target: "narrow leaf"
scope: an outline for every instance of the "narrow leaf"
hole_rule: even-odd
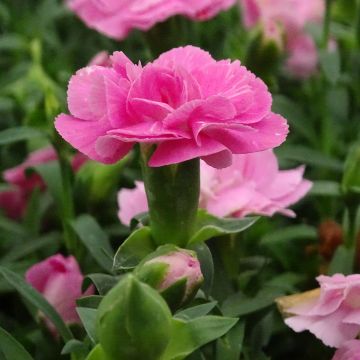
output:
[[[2,354],[1,353],[5,356],[5,360],[33,360],[32,356],[25,349],[22,344],[21,344],[13,337],[6,331],[1,327],[0,328],[0,355]]]

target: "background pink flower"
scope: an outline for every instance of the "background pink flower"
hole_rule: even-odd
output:
[[[292,217],[296,214],[287,208],[305,196],[312,186],[311,182],[303,178],[304,168],[303,166],[290,170],[279,170],[277,159],[271,150],[257,153],[234,156],[233,164],[225,169],[215,169],[209,166],[205,162],[201,162],[200,208],[206,209],[209,213],[221,217],[243,217],[249,214],[255,214],[271,216],[277,213]],[[136,182],[136,187],[132,189],[121,189],[118,194],[118,202],[120,209],[118,215],[121,222],[128,225],[134,216],[148,209],[144,186],[142,182]]]
[[[320,297],[300,304],[291,308],[287,309],[287,312],[295,315],[285,319],[285,323],[295,331],[298,332],[308,330],[321,340],[326,345],[337,348],[342,346],[345,342],[356,338],[360,331],[360,274],[345,276],[341,274],[337,274],[332,276],[319,276],[317,279],[320,285]]]
[[[73,256],[65,257],[60,254],[57,254],[48,258],[41,262],[32,266],[26,273],[26,281],[42,294],[47,301],[55,308],[65,322],[69,324],[76,323],[80,323],[79,317],[76,311],[76,300],[82,296],[94,294],[94,287],[90,287],[84,294],[81,289],[83,277],[78,264]],[[54,327],[48,322],[52,331]]]
[[[122,53],[116,52],[112,57],[113,66],[109,68],[94,66],[81,69],[70,81],[68,91],[68,104],[71,115],[62,114],[57,117],[55,126],[63,138],[80,151],[95,160],[106,163],[113,163],[122,158],[136,142],[158,145],[148,164],[157,167],[181,162],[200,157],[214,167],[225,167],[231,164],[232,154],[256,152],[278,146],[285,140],[288,130],[287,121],[280,116],[271,112],[271,96],[263,82],[257,78],[237,61],[233,62],[229,60],[216,61],[207,52],[192,46],[176,48],[161,55],[158,59],[142,68],[140,65],[135,65]]]
[[[299,0],[240,0],[245,27],[250,28],[259,25],[266,29],[269,23],[277,23],[283,30],[285,37],[285,44],[290,57],[287,62],[287,68],[290,73],[299,78],[304,78],[309,76],[315,72],[318,61],[318,57],[314,41],[310,35],[306,34],[305,26],[309,23],[318,23],[322,21],[325,9],[325,4],[324,0],[313,0],[309,1]]]
[[[70,9],[76,13],[88,26],[110,37],[120,40],[125,38],[132,29],[138,29],[144,31],[148,30],[157,23],[162,22],[175,15],[182,15],[195,20],[206,20],[216,15],[221,11],[225,10],[235,4],[236,0],[197,0],[195,1],[185,0],[89,0],[68,0],[67,3]]]
[[[57,155],[55,150],[51,147],[50,147],[40,149],[29,154],[25,161],[19,165],[10,169],[4,171],[3,176],[4,180],[11,186],[11,189],[2,191],[0,193],[0,208],[4,210],[5,214],[13,219],[17,219],[21,218],[26,208],[27,201],[32,191],[36,188],[44,189],[45,185],[41,177],[37,173],[27,174],[27,170],[35,166],[57,160]],[[72,159],[72,167],[74,171],[78,171],[83,164],[89,159],[82,154],[76,154]]]
[[[350,340],[343,344],[336,352],[332,360],[360,360],[360,340]]]

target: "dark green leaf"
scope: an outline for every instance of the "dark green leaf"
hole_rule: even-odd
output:
[[[337,50],[331,51],[325,50],[321,50],[319,54],[320,62],[323,71],[325,76],[330,83],[335,84],[338,80],[340,76],[341,67],[340,56],[339,52]]]
[[[6,358],[3,360],[33,360],[32,356],[31,356],[21,344],[6,331],[2,328],[0,326],[0,354],[1,356],[1,352],[5,357]]]
[[[337,249],[333,257],[329,267],[328,270],[328,274],[331,275],[338,273],[342,273],[343,274],[348,275],[353,273],[353,269],[355,252],[354,249],[350,249],[342,245],[337,248]]]
[[[120,279],[120,277],[116,277],[111,275],[98,273],[93,273],[95,274],[91,274],[87,275],[84,281],[83,286],[83,290],[87,289],[89,285],[89,281],[93,283],[98,291],[100,295],[104,295],[113,287],[117,284]]]
[[[64,341],[69,341],[73,337],[71,332],[65,324],[60,316],[48,302],[32,287],[24,281],[22,277],[10,270],[4,267],[0,267],[0,273],[6,280],[10,284],[25,298],[50,319],[62,337]]]
[[[176,318],[185,319],[192,319],[204,316],[208,314],[217,304],[217,301],[207,303],[188,308],[177,313],[175,314]]]
[[[66,343],[61,352],[62,355],[65,355],[78,352],[84,352],[87,350],[87,346],[82,342],[78,340],[74,339],[72,339]]]
[[[216,356],[216,360],[236,360],[240,359],[240,357],[242,350],[245,332],[245,321],[239,321],[225,336],[217,341]]]
[[[101,228],[95,219],[89,215],[82,215],[75,220],[72,224],[75,231],[78,235],[82,242],[86,247],[96,261],[104,270],[111,271],[112,269],[113,250],[112,249],[107,235]]]

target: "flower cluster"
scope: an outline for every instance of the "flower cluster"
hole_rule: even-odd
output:
[[[285,45],[289,55],[287,62],[287,69],[295,76],[301,78],[305,78],[311,75],[316,69],[318,61],[318,57],[315,43],[311,36],[306,33],[305,29],[305,25],[309,23],[317,23],[321,22],[324,14],[324,0],[313,0],[309,1],[299,0],[276,0],[272,1],[262,0],[241,0],[244,22],[246,27],[251,28],[259,24],[264,28],[265,35],[269,32],[266,30],[270,28],[278,34],[276,38],[280,38],[283,32],[285,36]]]
[[[304,168],[303,166],[290,170],[279,170],[276,155],[269,150],[252,154],[234,156],[232,165],[225,169],[216,169],[209,166],[205,162],[201,162],[200,208],[206,209],[209,213],[221,217],[231,216],[236,217],[243,217],[249,214],[255,214],[271,216],[277,213],[292,217],[296,214],[287,207],[304,197],[311,187],[313,183],[303,178]],[[132,217],[148,210],[144,184],[138,181],[134,189],[121,189],[118,194],[118,202],[120,209],[118,215],[122,223],[129,224]]]
[[[110,37],[120,40],[126,38],[129,33],[132,29],[138,29],[144,31],[148,30],[156,24],[162,22],[175,15],[182,15],[195,20],[206,20],[212,18],[220,12],[229,8],[234,5],[236,0],[199,0],[195,1],[183,0],[122,0],[117,1],[111,0],[68,0],[67,3],[69,8],[73,11],[90,27]]]
[[[260,151],[278,146],[285,140],[288,130],[287,122],[281,116],[271,112],[271,96],[263,82],[251,73],[237,61],[233,62],[228,60],[216,61],[207,52],[192,46],[171,50],[161,55],[157,60],[144,66],[133,64],[122,52],[115,52],[111,58],[113,67],[90,66],[80,70],[71,78],[68,89],[68,105],[71,115],[62,114],[57,117],[55,125],[61,136],[73,146],[91,158],[104,163],[114,163],[127,154],[135,143],[156,144],[156,149],[149,161],[150,166],[157,167],[181,162],[200,157],[213,166],[219,168],[229,166],[232,160],[232,154],[240,154]]]

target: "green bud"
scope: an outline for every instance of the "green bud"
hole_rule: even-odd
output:
[[[101,346],[109,360],[157,360],[165,350],[170,340],[171,334],[171,313],[166,303],[160,295],[148,285],[141,282],[132,275],[127,275],[106,295],[100,304],[98,311],[97,326],[97,331]]]
[[[193,299],[201,285],[204,279],[202,274],[200,265],[195,252],[188,250],[181,249],[171,246],[164,246],[159,248],[156,252],[144,260],[135,270],[135,275],[142,281],[157,289],[165,299],[172,310],[175,310]]]

